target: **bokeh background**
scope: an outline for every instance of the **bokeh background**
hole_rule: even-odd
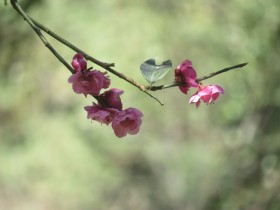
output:
[[[136,107],[144,113],[143,124],[138,135],[117,139],[110,126],[88,121],[83,107],[90,104],[93,100],[73,93],[67,81],[70,74],[43,45],[33,31],[11,6],[0,5],[0,210],[74,210],[78,209],[141,210],[280,210],[280,179],[279,169],[280,147],[280,82],[280,0],[233,0],[229,1],[209,0],[203,1],[187,0],[145,0],[139,1],[117,0],[110,1],[26,0],[20,2],[28,14],[99,60],[115,63],[117,70],[131,77],[140,83],[145,84],[138,66],[148,58],[157,56],[172,59],[174,67],[187,58],[191,60],[200,77],[222,68],[244,62],[250,62],[245,68],[229,72],[207,80],[203,84],[218,84],[225,88],[225,94],[213,105],[202,104],[198,109],[187,103],[192,91],[186,97],[176,87],[154,93],[166,106],[162,106],[129,84],[111,74],[112,85],[126,91],[122,96],[124,107]],[[70,62],[74,52],[47,35],[48,39],[63,57]],[[174,78],[171,71],[159,84],[171,83]]]

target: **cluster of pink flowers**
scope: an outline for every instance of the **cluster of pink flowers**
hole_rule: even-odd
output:
[[[142,119],[143,114],[139,110],[135,108],[128,108],[124,110],[122,104],[120,96],[123,92],[121,89],[113,88],[100,94],[101,89],[107,89],[110,85],[110,79],[103,73],[97,70],[91,70],[87,69],[87,63],[82,54],[79,53],[74,56],[71,64],[76,71],[76,73],[70,76],[68,80],[72,85],[73,91],[78,94],[91,95],[97,100],[97,104],[93,102],[93,105],[84,107],[87,112],[87,118],[108,125],[112,122],[112,127],[116,136],[120,138],[125,136],[129,134],[133,135],[138,133],[142,123]]]
[[[195,103],[197,108],[200,104],[201,99],[204,103],[209,104],[214,103],[219,97],[219,95],[224,93],[224,89],[221,87],[217,85],[213,85],[201,86],[203,85],[196,82],[197,77],[196,72],[192,65],[192,61],[186,60],[178,66],[175,70],[175,81],[180,83],[184,83],[185,84],[179,86],[179,90],[180,89],[182,93],[187,94],[188,90],[192,87],[192,88],[196,88],[198,89],[196,93],[189,98],[189,103],[191,104]]]
[[[77,53],[73,58],[71,63],[76,72],[69,77],[68,82],[72,84],[73,91],[78,94],[84,94],[84,96],[91,95],[97,100],[97,103],[93,102],[93,105],[83,107],[87,112],[87,118],[107,125],[112,124],[112,127],[116,136],[120,138],[129,134],[133,135],[138,133],[142,122],[143,113],[135,108],[131,108],[123,109],[123,108],[120,96],[123,94],[123,90],[112,88],[102,93],[100,91],[109,87],[111,83],[107,75],[97,70],[92,70],[87,68],[87,62],[81,53]],[[202,86],[202,84],[197,82],[197,75],[191,61],[185,59],[175,70],[175,81],[180,83],[179,88],[182,93],[187,94],[190,88],[196,88],[197,90],[195,94],[190,97],[189,102],[191,104],[195,104],[197,108],[202,101],[207,104],[214,103],[224,91],[223,88],[217,85],[212,85]]]

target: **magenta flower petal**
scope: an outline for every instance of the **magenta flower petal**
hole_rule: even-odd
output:
[[[108,124],[112,122],[113,119],[116,115],[118,111],[119,110],[111,109],[104,109],[98,105],[94,103],[93,104],[92,106],[87,106],[83,108],[87,111],[87,118],[96,121],[100,122],[100,123],[108,125]]]
[[[217,85],[210,85],[203,87],[199,87],[199,90],[190,98],[189,103],[195,103],[197,108],[200,103],[200,99],[203,100],[204,103],[209,104],[213,103],[218,99],[219,95],[224,93],[224,89],[221,87]]]
[[[181,85],[183,86],[179,86],[179,88],[182,93],[187,94],[188,91],[190,87],[189,86],[185,86]]]
[[[212,98],[213,102],[217,100],[220,94],[224,94],[224,89],[222,87],[215,85],[214,84],[212,91]]]
[[[195,80],[197,79],[190,78],[186,78],[186,83],[187,83],[189,87],[198,87],[199,86],[197,82]]]
[[[84,94],[86,97],[88,93],[95,96],[99,95],[101,89],[106,88],[108,88],[110,84],[110,80],[105,74],[100,72],[101,71],[94,70],[92,71],[88,71],[84,72],[80,71],[74,74],[69,77],[68,82],[73,84],[72,85],[73,91],[78,94]]]
[[[179,86],[179,89],[186,95],[190,87],[198,87],[198,83],[195,82],[197,76],[195,71],[192,65],[192,62],[188,60],[186,60],[178,66],[175,70],[175,81],[181,83],[185,83],[185,85],[183,85]]]
[[[76,53],[78,54],[75,54],[72,60],[72,66],[76,71],[77,72],[87,69],[87,63],[82,54],[80,53]]]
[[[190,98],[189,102],[190,104],[195,103],[196,105],[197,108],[200,104],[200,97],[197,93],[197,92]]]
[[[103,94],[99,95],[99,103],[102,107],[113,108],[120,110],[122,110],[122,104],[120,96],[125,91],[115,88],[113,88],[109,90],[104,92]]]
[[[205,96],[210,95],[211,97],[212,91],[212,87],[210,86],[206,86],[204,87],[200,87],[198,91],[198,94],[201,96]]]
[[[208,95],[203,95],[199,97],[203,100],[204,103],[208,104],[212,102],[212,94],[211,93]]]
[[[143,115],[140,111],[134,108],[128,108],[128,109],[118,112],[112,122],[112,127],[116,136],[120,138],[125,136],[128,134],[129,134],[133,135],[138,133],[141,125],[142,124],[142,120],[141,118]]]
[[[221,86],[215,85],[213,85],[212,88],[212,93],[217,93],[224,94],[224,90]]]

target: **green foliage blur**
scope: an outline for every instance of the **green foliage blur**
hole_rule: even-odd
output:
[[[121,79],[111,74],[112,86],[126,91],[122,96],[124,107],[136,107],[144,113],[143,123],[139,135],[117,139],[111,127],[87,120],[83,107],[91,104],[92,98],[74,94],[67,80],[71,74],[47,49],[28,25],[11,6],[0,5],[0,210],[90,210],[94,209],[125,210],[280,210],[280,171],[279,167],[280,147],[280,0],[241,0],[221,1],[217,0],[195,1],[144,0],[140,1],[116,0],[112,1],[22,0],[22,5],[29,15],[101,61],[115,63],[115,69],[146,85],[138,67],[143,61],[156,56],[173,60],[174,67],[187,58],[191,60],[200,77],[225,67],[245,62],[250,62],[245,68],[228,72],[205,81],[204,84],[218,84],[225,88],[225,94],[213,105],[202,104],[198,109],[187,103],[193,91],[185,96],[176,87],[152,93],[166,105],[162,107],[155,101]],[[75,53],[46,34],[49,41],[69,63]],[[173,81],[173,71],[165,79],[155,84],[165,84]],[[100,68],[90,63],[93,68]]]

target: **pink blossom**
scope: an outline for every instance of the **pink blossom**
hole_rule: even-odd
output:
[[[181,83],[187,83],[184,85],[179,86],[179,89],[186,95],[190,87],[198,87],[198,83],[195,82],[197,76],[195,71],[192,65],[192,62],[188,60],[186,60],[178,66],[175,70],[175,81]]]
[[[125,136],[128,134],[126,133],[133,135],[138,133],[141,125],[142,123],[142,119],[140,118],[144,115],[137,109],[133,108],[128,108],[128,109],[118,112],[112,122],[112,127],[116,136],[120,138]]]
[[[116,88],[113,88],[109,90],[104,92],[104,93],[98,96],[98,99],[99,103],[102,107],[113,108],[120,110],[122,110],[122,103],[120,97],[121,93],[122,95],[124,91]]]
[[[206,104],[210,104],[215,102],[218,99],[219,95],[224,93],[224,89],[221,87],[217,85],[210,85],[203,87],[199,87],[198,91],[190,98],[189,103],[195,103],[196,105],[196,107],[198,107],[200,103],[200,99],[204,101]]]
[[[87,69],[87,61],[86,61],[81,53],[77,53],[77,55],[76,53],[72,60],[72,63],[71,63],[73,67],[76,71],[77,72]]]
[[[68,82],[73,84],[72,85],[73,91],[78,94],[83,94],[87,97],[87,94],[91,94],[95,96],[99,95],[101,89],[104,88],[108,88],[110,84],[110,81],[108,77],[103,73],[99,71],[95,70],[91,71],[84,71],[86,72],[78,71],[77,73],[73,74],[69,77]]]
[[[118,111],[118,110],[110,108],[106,109],[105,109],[98,105],[93,102],[93,105],[91,106],[87,106],[83,108],[87,111],[87,118],[90,119],[97,121],[101,123],[103,123],[107,125],[112,122],[113,119],[116,115]]]

